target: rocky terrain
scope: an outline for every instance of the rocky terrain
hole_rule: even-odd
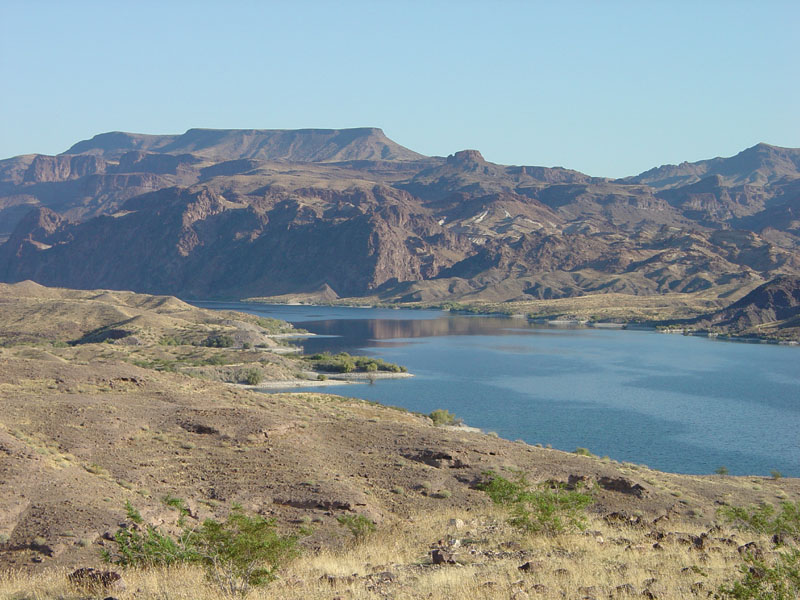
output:
[[[744,337],[771,338],[781,340],[800,341],[800,277],[782,276],[760,286],[742,298],[723,309],[683,322],[675,322],[676,326],[684,326],[691,331],[700,331]]]
[[[0,240],[0,280],[11,282],[31,279],[43,284],[89,289],[106,288],[203,298],[296,295],[401,302],[520,302],[613,293],[641,296],[702,293],[730,302],[778,275],[800,273],[798,202],[800,198],[800,150],[759,144],[733,157],[664,166],[624,179],[595,178],[563,168],[499,165],[485,161],[477,150],[464,150],[445,158],[422,156],[391,141],[377,128],[344,130],[193,130],[171,137],[110,132],[79,143],[59,156],[28,155],[0,161]]]
[[[210,516],[221,518],[238,502],[248,512],[274,518],[284,532],[304,528],[302,555],[262,597],[302,598],[537,597],[639,597],[676,598],[701,597],[735,576],[743,545],[752,542],[768,557],[777,551],[767,536],[732,530],[718,519],[717,507],[800,500],[800,482],[783,478],[674,475],[583,453],[568,453],[506,440],[458,426],[436,426],[429,417],[349,398],[322,394],[263,394],[224,382],[223,376],[184,369],[188,356],[211,367],[261,365],[265,378],[284,378],[300,359],[277,353],[277,336],[292,332],[288,325],[234,313],[218,313],[191,307],[176,299],[121,292],[57,290],[28,282],[0,286],[0,566],[13,572],[0,577],[0,596],[19,599],[107,597],[109,589],[92,596],[69,582],[61,568],[101,567],[101,551],[115,548],[111,538],[126,517],[125,502],[135,505],[147,522],[173,532],[177,516],[168,498],[185,499],[192,524]],[[509,476],[522,471],[531,482],[558,482],[591,490],[587,531],[567,532],[557,537],[525,534],[514,528],[478,487],[491,471]],[[199,570],[187,567],[176,580],[175,571],[123,571],[128,587],[112,591],[117,598],[216,598],[219,593]],[[375,523],[376,533],[356,541],[338,519],[357,514]],[[203,346],[203,340],[226,335],[233,339],[230,347]]]

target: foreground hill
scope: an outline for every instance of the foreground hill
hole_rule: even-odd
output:
[[[44,284],[92,289],[98,287],[206,298],[308,294],[406,302],[479,301],[506,302],[612,293],[643,295],[711,291],[719,298],[736,298],[780,274],[800,275],[800,221],[794,216],[800,191],[799,151],[760,144],[732,158],[662,167],[622,181],[591,177],[569,169],[493,164],[471,149],[446,157],[424,157],[391,141],[377,128],[347,130],[193,130],[171,137],[109,132],[77,144],[60,156],[29,155],[0,161],[0,237],[8,237],[0,249],[0,280],[10,282],[32,279]]]
[[[36,590],[36,598],[86,598],[56,567],[100,566],[101,550],[114,551],[113,534],[125,519],[125,502],[137,507],[146,521],[175,532],[175,498],[186,500],[191,524],[208,517],[223,518],[237,502],[247,511],[276,519],[282,531],[308,528],[301,543],[303,558],[290,566],[266,594],[283,598],[380,597],[417,598],[518,597],[641,596],[645,591],[663,599],[701,597],[736,575],[740,547],[754,540],[767,558],[776,552],[768,537],[716,528],[721,503],[739,506],[800,500],[798,480],[756,477],[684,476],[657,472],[641,466],[511,442],[461,427],[437,427],[428,417],[353,399],[323,394],[265,394],[167,369],[157,361],[131,361],[127,351],[203,351],[204,347],[180,344],[175,336],[204,336],[219,329],[263,335],[289,328],[233,313],[214,313],[189,306],[173,298],[104,291],[86,292],[50,289],[29,282],[0,288],[2,343],[0,357],[0,566],[20,573],[0,578],[0,595],[17,598]],[[560,482],[570,487],[586,484],[591,494],[587,529],[554,536],[524,534],[513,527],[478,487],[489,470],[512,478],[521,470],[531,482]],[[191,593],[192,598],[218,598],[219,591],[196,567],[178,571],[124,571],[128,589],[114,591],[114,597],[146,599]],[[359,516],[376,524],[376,533],[354,541],[340,518]],[[268,346],[257,349],[278,378],[291,361]],[[246,348],[205,349],[248,356]],[[127,336],[97,336],[112,329],[125,329]],[[432,560],[432,547],[445,559]]]

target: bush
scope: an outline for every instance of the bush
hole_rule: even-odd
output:
[[[745,556],[745,562],[740,566],[741,579],[730,586],[723,585],[719,588],[715,598],[724,599],[747,600],[795,600],[800,597],[800,549],[794,549],[788,552],[779,553],[773,564],[769,564],[750,555]]]
[[[234,341],[231,336],[223,334],[217,334],[208,337],[204,342],[203,345],[208,347],[225,348],[233,347]]]
[[[566,531],[586,529],[586,516],[582,513],[592,502],[592,496],[577,490],[568,490],[562,483],[544,482],[532,488],[522,473],[517,473],[513,482],[490,471],[485,474],[489,477],[489,481],[478,485],[478,489],[485,491],[494,503],[507,507],[512,514],[509,523],[528,533],[540,533],[552,535]]]
[[[763,504],[747,508],[743,507],[726,506],[719,508],[718,513],[723,519],[739,529],[748,530],[764,534],[791,538],[800,541],[800,501],[795,502],[782,502],[779,510],[768,504]]]
[[[445,409],[436,409],[428,415],[436,426],[443,426],[459,424],[463,421],[457,418],[454,414]]]
[[[115,535],[116,553],[103,552],[105,560],[122,566],[139,567],[162,567],[179,563],[198,564],[204,566],[208,577],[215,582],[225,594],[245,596],[251,586],[263,585],[273,580],[279,568],[298,555],[297,535],[281,536],[276,532],[274,520],[244,514],[239,507],[235,507],[224,522],[208,519],[198,527],[189,527],[184,520],[188,512],[182,500],[168,496],[163,501],[180,512],[178,523],[180,534],[172,536],[151,525],[145,525],[139,512],[128,502],[126,508],[128,518],[132,523],[121,527]]]
[[[338,523],[348,529],[353,536],[356,542],[360,542],[376,530],[376,526],[374,522],[363,515],[358,514],[354,515],[342,515],[337,518]]]
[[[340,373],[361,372],[373,373],[377,371],[396,372],[408,372],[405,367],[384,361],[382,359],[360,356],[352,356],[346,352],[342,352],[335,355],[326,352],[313,354],[303,358],[314,363],[316,368],[324,371]]]
[[[188,544],[188,536],[185,530],[176,538],[162,532],[155,527],[144,524],[141,515],[128,501],[126,505],[127,519],[133,523],[122,527],[116,532],[113,540],[117,547],[117,553],[114,555],[103,549],[103,558],[107,561],[123,566],[138,567],[144,567],[167,566],[184,562],[192,562],[194,555]]]
[[[190,536],[190,543],[199,560],[206,568],[208,574],[226,594],[246,596],[250,586],[264,585],[275,579],[278,569],[299,554],[296,536],[281,536],[275,530],[274,521],[260,516],[248,516],[236,508],[223,523],[209,518]]]
[[[594,457],[594,455],[586,448],[583,447],[579,447],[574,450],[574,454],[581,455],[581,456]]]
[[[255,368],[251,368],[241,373],[241,380],[248,385],[257,385],[261,382],[263,377],[261,372]]]

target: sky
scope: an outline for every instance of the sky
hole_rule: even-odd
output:
[[[800,148],[800,1],[561,1],[316,1],[91,1],[0,0],[0,159],[27,153],[57,154],[78,141],[102,132],[179,133],[194,127],[264,129],[379,127],[393,140],[423,154],[445,156],[466,148],[478,149],[486,159],[495,163],[568,167],[596,176],[621,177],[664,164],[733,155],[759,142]]]

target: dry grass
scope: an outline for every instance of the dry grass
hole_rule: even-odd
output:
[[[250,593],[252,600],[272,598],[299,600],[390,598],[398,599],[441,598],[456,600],[526,597],[546,599],[641,597],[645,589],[661,600],[704,598],[721,584],[735,578],[737,566],[742,563],[736,547],[754,539],[764,548],[770,547],[766,539],[725,530],[711,532],[702,550],[679,540],[706,532],[685,522],[671,522],[656,529],[676,536],[656,542],[651,531],[657,528],[614,525],[592,518],[587,532],[548,537],[524,535],[506,525],[503,514],[490,507],[480,512],[452,510],[417,515],[409,519],[386,524],[363,542],[345,545],[340,550],[326,549],[307,553],[283,570],[280,580]],[[198,567],[185,567],[168,570],[125,570],[126,590],[112,592],[120,600],[209,600],[222,596]],[[64,571],[52,570],[33,575],[7,574],[0,577],[0,597],[18,600],[77,600],[87,595],[70,587]],[[430,550],[439,545],[453,550],[457,564],[431,565]],[[533,569],[522,572],[519,567],[530,560]],[[452,519],[464,521],[457,528]]]

